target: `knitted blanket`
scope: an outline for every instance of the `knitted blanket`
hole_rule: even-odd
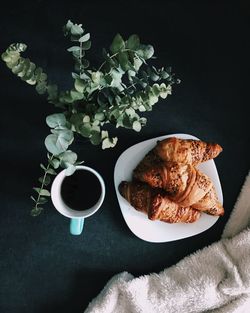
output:
[[[135,278],[130,274],[126,272],[121,273],[113,277],[107,284],[102,291],[89,305],[85,313],[173,313],[250,313],[250,307],[250,195],[250,173],[249,173],[243,186],[232,213],[223,233],[221,240],[185,258],[174,266],[166,269],[158,274],[155,273]]]

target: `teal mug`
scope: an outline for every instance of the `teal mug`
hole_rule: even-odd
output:
[[[85,166],[80,165],[76,167],[76,171],[85,170],[83,171],[88,171],[95,175],[98,180],[100,184],[101,190],[100,196],[96,203],[92,207],[88,208],[84,208],[84,210],[78,211],[80,210],[75,210],[69,207],[64,201],[61,194],[61,190],[62,184],[64,180],[67,176],[66,175],[65,170],[61,171],[55,178],[52,184],[51,191],[51,198],[54,206],[58,212],[67,217],[71,219],[70,222],[70,233],[73,235],[79,235],[82,233],[84,226],[84,220],[92,215],[98,211],[102,204],[104,200],[105,194],[105,185],[102,177],[97,171],[92,168]],[[83,205],[84,203],[84,190],[82,191],[83,197]]]

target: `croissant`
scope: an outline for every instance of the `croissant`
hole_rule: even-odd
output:
[[[180,139],[175,137],[171,137],[158,142],[155,148],[155,152],[162,160],[166,161],[170,161],[180,163],[196,165],[200,163],[208,160],[217,157],[222,150],[222,148],[219,144],[213,143],[208,143],[200,140],[184,139]]]
[[[217,196],[216,191],[210,178],[189,164],[182,164],[170,162],[164,162],[155,155],[153,151],[150,151],[134,170],[133,174],[133,178],[142,182],[144,182],[154,188],[160,188],[165,190],[171,200],[176,202],[180,205],[185,206],[191,206],[196,209],[212,215],[220,216],[224,214],[224,209],[220,203]]]
[[[197,202],[205,196],[213,186],[213,184],[210,178],[190,164],[186,164],[160,161],[154,162],[155,157],[153,152],[150,152],[138,165],[133,172],[133,178],[142,182],[144,182],[155,188],[161,188],[165,190],[172,201],[176,202],[183,206],[190,206]]]
[[[208,214],[216,216],[220,216],[224,215],[224,209],[220,202],[219,202],[214,185],[203,198],[202,198],[196,203],[192,205],[192,208],[194,208],[200,211],[202,211]]]
[[[119,186],[119,190],[121,194],[135,209],[148,215],[149,220],[158,220],[169,223],[177,223],[181,222],[186,223],[192,223],[196,221],[200,218],[201,213],[197,210],[192,208],[186,207],[182,207],[177,204],[173,202],[160,190],[151,188],[146,184],[139,182],[134,181],[130,182],[122,181]]]

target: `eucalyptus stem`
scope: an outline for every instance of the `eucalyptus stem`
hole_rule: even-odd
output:
[[[84,74],[83,73],[82,56],[83,58],[82,53],[82,42],[80,42],[80,53],[79,57],[80,67],[80,75]]]
[[[138,83],[139,85],[139,82],[143,82],[144,78],[140,78],[137,82],[133,83],[125,89],[122,91],[125,92],[129,90],[129,89],[134,87],[134,89],[137,89],[135,87]],[[147,74],[147,78],[150,78],[149,74],[148,76]]]
[[[100,66],[98,69],[99,72],[102,68],[107,62],[107,60],[105,60]],[[137,55],[135,51],[130,49],[123,49],[123,52],[130,52],[128,51],[133,52]],[[118,52],[115,53],[108,58],[112,59],[120,53]]]
[[[98,73],[102,68],[107,62],[106,59],[100,66],[98,69]],[[109,57],[111,59],[115,57],[117,55],[118,55],[119,52],[118,52],[114,54]]]
[[[41,213],[42,209],[41,207],[37,207],[41,204],[41,199],[42,195],[45,196],[50,196],[49,192],[46,190],[47,191],[47,195],[43,194],[43,193],[45,189],[44,188],[46,180],[46,178],[48,174],[51,169],[51,163],[53,159],[54,155],[52,153],[52,155],[48,157],[48,163],[46,168],[44,168],[44,173],[40,188],[36,189],[36,190],[38,193],[38,195],[36,199],[35,200],[35,205],[31,212],[31,215],[34,216],[38,215]],[[34,200],[33,196],[32,199]]]

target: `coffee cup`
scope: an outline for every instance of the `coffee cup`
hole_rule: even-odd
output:
[[[62,170],[55,178],[51,187],[51,196],[52,202],[57,211],[70,219],[70,233],[73,235],[79,235],[82,233],[84,226],[84,221],[86,218],[91,216],[98,211],[104,201],[105,193],[105,184],[103,179],[99,173],[91,167],[80,165],[78,165],[75,172],[70,176],[66,176],[66,170]]]

